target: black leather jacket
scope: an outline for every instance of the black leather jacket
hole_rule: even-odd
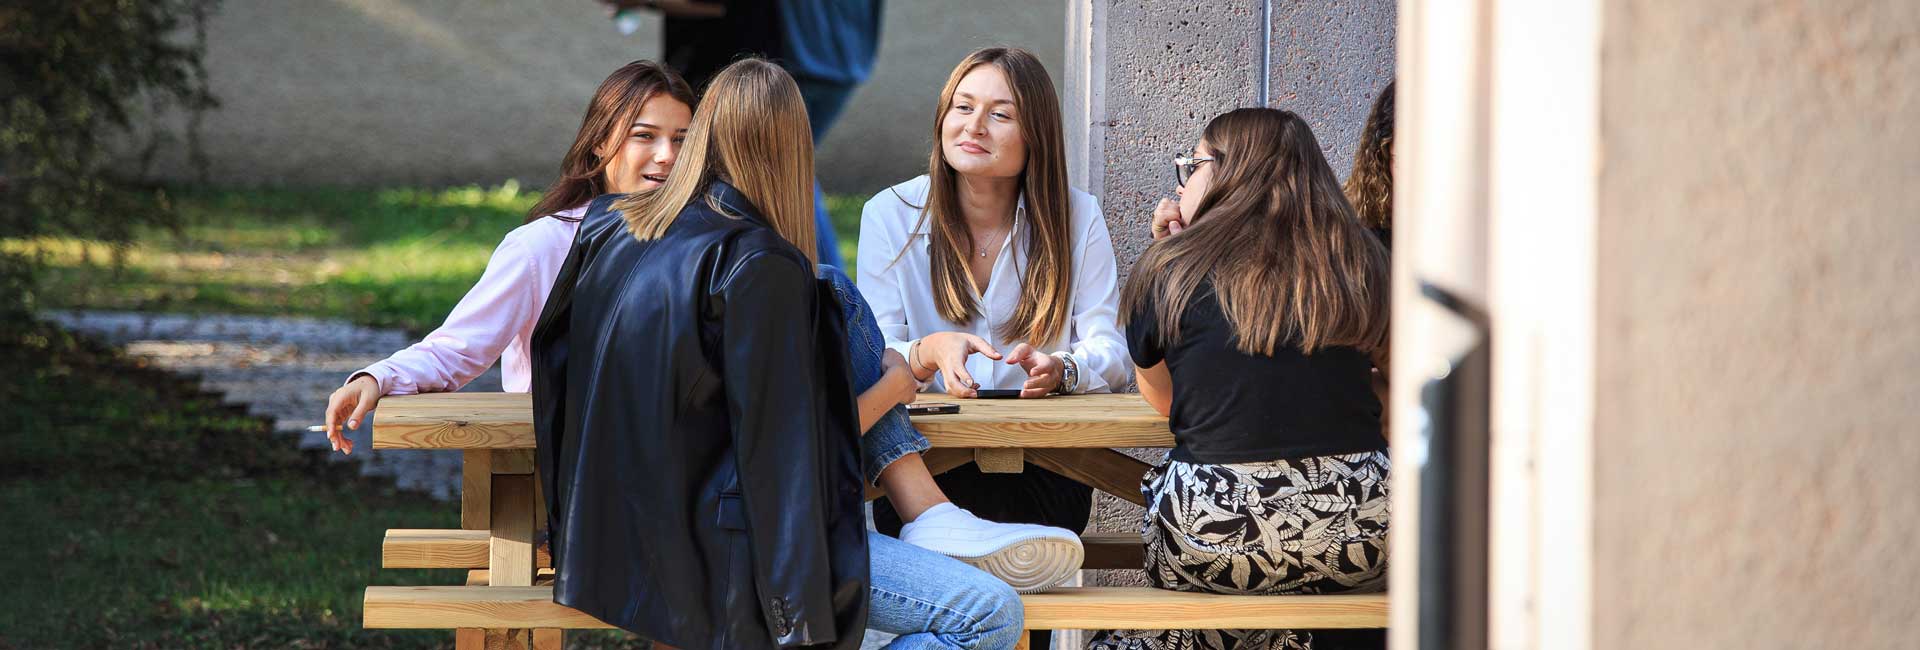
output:
[[[775,232],[737,189],[717,180],[685,208],[660,240],[638,242],[604,196],[592,202],[532,338],[533,394],[537,448],[556,576],[554,600],[635,633],[681,648],[859,647],[866,623],[869,567],[863,515],[858,425],[842,315],[804,256]]]

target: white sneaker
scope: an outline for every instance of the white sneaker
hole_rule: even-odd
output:
[[[1084,550],[1079,537],[1062,528],[1038,525],[1001,523],[985,520],[950,504],[941,504],[922,514],[918,519],[903,526],[900,537],[905,542],[949,556],[980,569],[1004,581],[1020,593],[1032,593],[1047,589],[1071,577],[1083,564]]]

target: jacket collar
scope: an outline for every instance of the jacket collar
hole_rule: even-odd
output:
[[[704,194],[723,208],[728,215],[747,219],[770,226],[762,212],[739,190],[723,180],[716,179],[711,181]]]

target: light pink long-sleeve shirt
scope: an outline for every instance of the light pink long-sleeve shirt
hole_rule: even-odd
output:
[[[522,225],[509,233],[494,252],[481,278],[453,309],[443,324],[420,341],[352,375],[368,374],[377,380],[382,395],[455,391],[485,372],[498,358],[503,366],[502,387],[507,392],[529,392],[531,380],[530,339],[541,311],[567,255],[585,209],[585,205]]]

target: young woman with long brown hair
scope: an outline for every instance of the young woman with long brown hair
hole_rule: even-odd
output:
[[[880,192],[864,206],[857,283],[873,309],[889,348],[901,354],[917,379],[957,397],[975,397],[981,389],[1016,390],[1022,398],[1123,389],[1127,382],[1126,351],[1115,319],[1118,291],[1112,244],[1099,207],[1091,196],[1068,186],[1059,102],[1050,77],[1035,55],[1017,48],[987,48],[969,54],[953,69],[936,103],[928,174]],[[977,513],[990,519],[1048,525],[1052,535],[1033,539],[1037,557],[1052,557],[1053,580],[1068,578],[1078,567],[1081,551],[1071,531],[1084,528],[1090,511],[1091,488],[1030,464],[1020,475],[983,475],[969,465],[936,478],[954,504],[939,512],[911,513],[896,500],[875,504],[875,520],[882,531],[898,530],[907,541],[947,534],[946,517],[969,519]]]
[[[1155,227],[1157,240],[1132,270],[1122,301],[1137,383],[1144,398],[1169,419],[1177,447],[1142,480],[1149,505],[1143,525],[1149,581],[1164,589],[1240,594],[1327,593],[1384,589],[1388,522],[1388,458],[1370,371],[1387,366],[1388,272],[1386,250],[1355,215],[1305,121],[1289,111],[1247,107],[1213,118],[1193,151],[1176,159],[1179,198],[1174,228]],[[1288,630],[1102,631],[1091,648],[1309,648],[1329,633]]]
[[[362,417],[385,395],[459,390],[500,360],[506,392],[527,392],[530,384],[528,338],[570,247],[588,200],[610,192],[635,192],[661,186],[673,168],[696,101],[689,85],[667,67],[650,61],[634,61],[614,71],[595,91],[574,140],[561,163],[560,174],[528,213],[525,224],[507,234],[493,254],[482,277],[450,313],[443,325],[415,344],[357,372],[330,396],[324,419],[334,450],[350,453],[355,444],[340,428],[358,429]]]
[[[1012,646],[1023,621],[1020,599],[1006,583],[953,559],[864,529],[861,480],[877,469],[860,462],[858,432],[873,422],[854,408],[853,343],[832,283],[816,280],[812,201],[813,150],[806,113],[795,82],[776,65],[752,58],[731,64],[714,78],[695,117],[679,168],[660,189],[593,201],[533,337],[535,427],[539,468],[549,513],[556,573],[555,600],[621,627],[683,648],[859,647],[864,626],[896,634],[899,648],[1002,648]]]

